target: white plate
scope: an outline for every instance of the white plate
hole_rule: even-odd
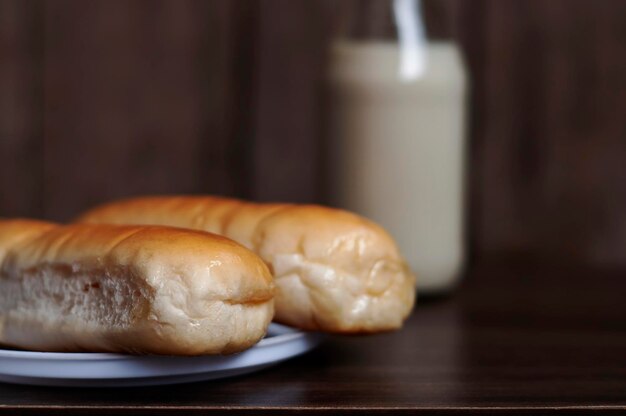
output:
[[[101,353],[50,353],[0,349],[0,381],[12,383],[36,385],[86,387],[109,387],[163,385],[224,378],[256,371],[304,353],[316,347],[323,338],[321,334],[303,332],[281,325],[272,323],[268,330],[268,335],[253,347],[241,353],[228,356],[206,356],[188,357],[166,356],[136,356],[123,354]]]

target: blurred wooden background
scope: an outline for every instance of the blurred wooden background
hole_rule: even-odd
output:
[[[324,56],[332,19],[332,0],[200,0],[164,1],[0,0],[0,216],[31,216],[65,221],[86,207],[111,198],[144,193],[213,193],[265,200],[324,202],[322,142],[324,135]],[[463,46],[472,81],[470,133],[469,225],[472,261],[497,254],[524,253],[543,260],[614,266],[626,266],[626,2],[621,0],[441,0],[453,17],[455,35]]]

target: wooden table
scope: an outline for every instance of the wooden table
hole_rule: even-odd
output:
[[[365,337],[333,337],[313,352],[262,372],[228,380],[156,388],[90,389],[45,388],[0,384],[0,414],[38,414],[43,411],[54,414],[165,414],[246,413],[284,414],[335,413],[337,409],[352,413],[362,412],[367,414],[396,412],[413,413],[418,409],[427,414],[535,414],[556,411],[581,414],[595,412],[626,413],[626,272],[568,268],[542,268],[504,263],[480,267],[469,273],[460,289],[451,298],[422,301],[402,332]]]

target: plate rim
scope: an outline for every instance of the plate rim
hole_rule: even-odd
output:
[[[280,332],[278,335],[262,339],[257,343],[249,348],[238,353],[226,355],[216,354],[199,355],[194,356],[149,354],[141,355],[137,355],[121,353],[95,352],[58,352],[38,351],[16,350],[0,348],[0,359],[12,358],[17,359],[40,360],[66,360],[77,361],[100,360],[135,360],[139,358],[161,358],[194,359],[212,357],[233,357],[246,352],[253,348],[258,349],[289,341],[309,335],[321,335],[317,333],[308,332],[295,328],[272,322],[269,326]]]

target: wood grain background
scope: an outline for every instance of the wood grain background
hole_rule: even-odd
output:
[[[335,2],[306,0],[198,0],[164,1],[0,0],[0,216],[31,216],[65,221],[86,207],[111,198],[144,193],[213,193],[265,200],[323,202],[324,62]],[[626,2],[619,0],[446,0],[442,2],[454,20],[454,33],[464,50],[471,78],[469,230],[472,260],[503,254],[525,254],[547,261],[626,267]]]

